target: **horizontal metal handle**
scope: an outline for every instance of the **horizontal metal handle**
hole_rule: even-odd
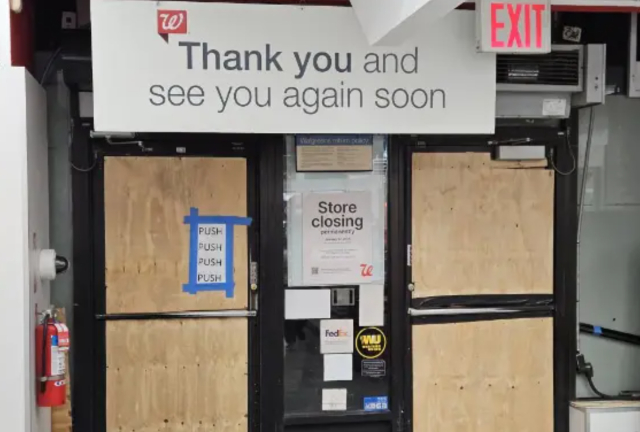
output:
[[[434,316],[457,315],[479,314],[510,313],[523,312],[520,310],[515,310],[499,308],[450,308],[428,309],[419,309],[409,308],[407,313],[411,316]]]
[[[214,318],[245,318],[257,316],[257,311],[240,309],[241,310],[196,311],[172,312],[137,313],[105,314],[95,316],[99,320],[155,320],[178,319],[191,319]]]

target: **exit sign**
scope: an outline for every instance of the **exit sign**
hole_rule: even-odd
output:
[[[478,0],[476,4],[478,47],[479,51],[486,52],[525,54],[546,53],[551,52],[551,9],[549,0]]]

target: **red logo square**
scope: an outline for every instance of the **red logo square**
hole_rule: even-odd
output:
[[[187,10],[157,10],[157,30],[160,35],[174,34],[187,34]]]

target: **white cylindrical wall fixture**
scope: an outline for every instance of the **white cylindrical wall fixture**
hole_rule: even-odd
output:
[[[50,249],[46,249],[39,252],[39,260],[38,275],[40,279],[50,281],[55,279],[57,274],[56,267],[56,259],[57,255],[55,250]]]

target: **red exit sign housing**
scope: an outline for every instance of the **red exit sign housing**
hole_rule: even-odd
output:
[[[551,51],[551,8],[549,0],[479,0],[476,6],[478,43],[479,52],[488,52],[524,54],[547,53]]]

